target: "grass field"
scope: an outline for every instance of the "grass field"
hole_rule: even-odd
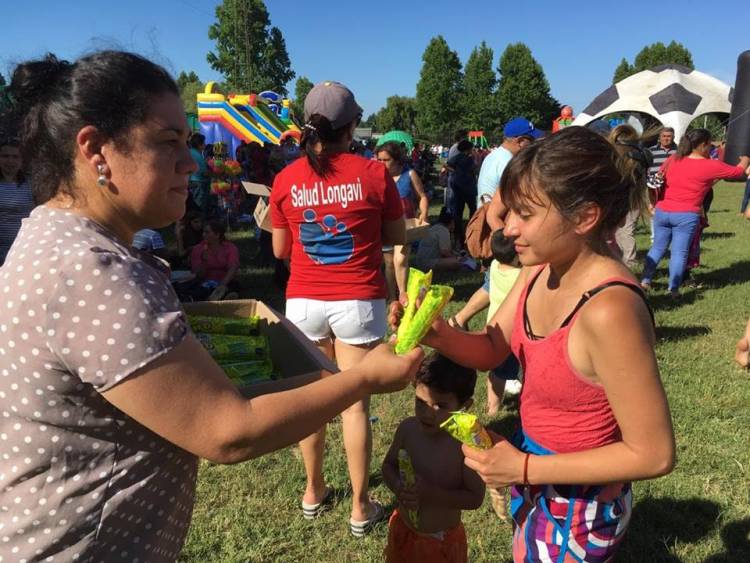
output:
[[[686,291],[678,304],[665,295],[666,261],[662,263],[650,301],[656,312],[659,364],[671,407],[677,440],[678,462],[675,471],[667,477],[634,485],[635,505],[632,523],[617,560],[628,562],[749,562],[750,558],[750,376],[732,364],[734,344],[744,328],[750,309],[750,224],[736,214],[743,184],[720,184],[710,215],[711,226],[704,234],[703,264],[696,276],[704,288]],[[303,520],[299,504],[305,478],[297,448],[289,448],[253,461],[230,467],[201,463],[195,509],[188,540],[179,561],[186,562],[359,562],[380,561],[387,534],[386,524],[380,525],[368,538],[357,540],[348,533],[349,488],[339,419],[329,425],[325,472],[338,497],[333,510],[312,523]],[[398,422],[412,413],[413,391],[408,389],[401,393],[373,398],[374,455],[371,473],[372,494],[386,504],[392,503],[392,495],[382,483],[379,467]],[[464,515],[472,562],[509,562],[511,527],[498,522],[488,504]],[[284,296],[272,286],[271,270],[247,269],[242,272],[248,296],[263,299],[281,308]],[[439,279],[455,286],[456,296],[448,312],[458,309],[480,284],[481,274],[461,274]],[[510,402],[498,418],[483,421],[506,435],[517,422],[517,406]],[[241,233],[235,235],[245,255],[253,252],[254,242]],[[647,228],[638,230],[639,258],[648,248]],[[478,406],[484,405],[484,378],[480,378],[475,398]]]

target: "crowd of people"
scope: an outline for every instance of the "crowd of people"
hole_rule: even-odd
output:
[[[446,203],[413,256],[417,266],[450,270],[465,267],[463,212],[482,213],[489,232],[486,280],[456,317],[435,320],[423,342],[435,351],[427,360],[420,348],[399,356],[383,338],[401,324],[410,251],[406,235],[407,219],[428,220],[429,194],[424,185],[428,148],[407,155],[400,143],[352,147],[362,110],[350,89],[337,82],[318,83],[305,98],[301,143],[262,154],[263,147],[246,145],[235,155],[249,179],[270,184],[271,250],[277,261],[290,264],[285,314],[340,370],[275,381],[250,399],[239,392],[191,332],[165,257],[176,267],[189,266],[201,289],[192,299],[236,298],[240,252],[225,236],[228,223],[212,201],[206,138],[189,133],[176,84],[164,69],[141,56],[119,51],[100,51],[70,63],[50,55],[17,65],[9,87],[17,102],[2,119],[14,127],[19,141],[0,143],[2,212],[0,292],[6,296],[0,353],[1,432],[0,508],[3,518],[2,560],[176,561],[185,539],[193,507],[198,458],[234,464],[299,442],[307,483],[300,499],[301,518],[318,519],[334,500],[323,471],[327,422],[340,413],[352,494],[348,530],[360,538],[389,516],[369,491],[373,441],[369,416],[370,395],[414,387],[415,412],[398,426],[382,466],[384,482],[397,498],[383,555],[387,561],[467,561],[468,547],[460,512],[481,507],[487,488],[498,516],[512,518],[514,561],[611,560],[627,530],[633,505],[632,482],[668,474],[675,465],[674,432],[655,354],[654,318],[647,297],[655,266],[671,239],[670,291],[676,295],[684,276],[689,243],[696,235],[712,181],[750,173],[747,156],[733,166],[709,159],[710,133],[691,130],[674,150],[665,129],[653,151],[626,127],[603,136],[587,128],[569,127],[546,137],[522,116],[507,122],[501,147],[480,154],[460,131],[445,160]],[[438,428],[453,411],[471,408],[479,370],[488,372],[488,411],[496,414],[508,381],[520,380],[520,426],[511,436],[492,435],[493,447],[482,451],[461,444]],[[640,281],[630,270],[632,226],[654,206],[654,240]],[[389,304],[384,255],[391,253],[396,290]],[[738,363],[748,365],[750,326],[735,350]],[[169,255],[159,231],[174,224],[177,250]],[[482,330],[468,332],[468,318],[490,307]],[[409,458],[416,480],[408,482],[398,460]]]

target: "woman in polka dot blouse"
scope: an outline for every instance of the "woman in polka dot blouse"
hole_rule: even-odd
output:
[[[280,383],[276,391],[250,400],[243,398],[193,336],[164,269],[147,254],[131,248],[132,235],[140,229],[165,227],[184,215],[188,178],[196,169],[186,145],[188,131],[176,84],[162,68],[130,52],[104,51],[67,64],[51,55],[16,67],[10,87],[16,105],[0,121],[18,123],[24,160],[32,163],[31,181],[39,207],[24,221],[0,274],[0,562],[47,561],[175,561],[182,547],[192,512],[198,456],[220,463],[239,462],[294,443],[367,394],[401,390],[413,376],[421,359],[419,353],[397,358],[386,345],[374,349],[358,367],[321,379],[320,373]]]

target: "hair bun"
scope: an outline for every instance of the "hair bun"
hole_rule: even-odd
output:
[[[48,53],[44,58],[20,64],[16,68],[13,74],[9,90],[17,104],[26,105],[45,97],[47,93],[52,92],[62,78],[69,74],[73,65],[67,61],[58,59],[55,55]]]

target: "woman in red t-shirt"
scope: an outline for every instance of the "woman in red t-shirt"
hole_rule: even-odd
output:
[[[270,201],[273,230],[273,251],[278,259],[291,258],[290,277],[287,287],[286,316],[344,370],[357,363],[385,336],[386,324],[385,301],[386,289],[382,269],[382,244],[405,244],[405,228],[402,205],[395,185],[384,165],[347,152],[362,112],[353,95],[345,86],[335,82],[324,82],[315,86],[306,97],[304,107],[305,118],[301,146],[305,155],[282,170],[275,178]],[[353,493],[353,503],[350,522],[352,534],[359,536],[367,532],[371,525],[384,517],[383,507],[369,498],[368,486],[372,439],[369,421],[369,402],[367,398],[342,412],[343,434]],[[330,495],[322,474],[325,428],[300,443],[307,476],[307,486],[302,501],[304,517],[313,519],[321,512]]]
[[[680,142],[676,154],[664,163],[660,171],[665,176],[665,188],[663,198],[657,202],[654,218],[654,242],[646,257],[641,286],[648,291],[657,266],[671,242],[669,270],[669,289],[672,296],[677,298],[686,267],[690,245],[698,228],[703,211],[702,207],[704,199],[718,179],[741,178],[750,164],[750,158],[742,156],[736,166],[710,159],[709,155],[712,145],[712,135],[707,129],[695,129],[687,132]]]

